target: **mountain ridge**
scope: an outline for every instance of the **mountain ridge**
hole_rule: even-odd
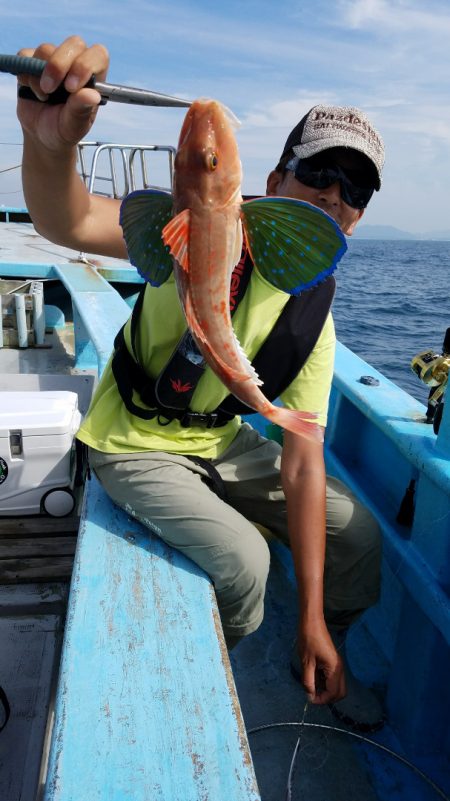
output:
[[[417,234],[402,230],[394,226],[386,225],[373,225],[365,224],[357,227],[353,235],[353,239],[375,239],[416,240],[438,240],[443,241],[450,240],[450,230],[437,230],[425,232]]]

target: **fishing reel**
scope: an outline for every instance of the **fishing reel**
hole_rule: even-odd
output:
[[[450,370],[450,328],[448,328],[445,336],[442,350],[442,354],[437,354],[432,350],[424,351],[414,356],[411,362],[411,368],[421,381],[430,387],[426,417],[426,423],[433,423],[434,433],[438,433],[443,411],[443,404],[444,394],[448,381]]]

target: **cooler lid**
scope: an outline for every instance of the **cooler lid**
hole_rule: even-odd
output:
[[[20,430],[23,436],[57,434],[74,434],[79,424],[80,417],[78,411],[78,397],[76,393],[68,391],[1,391],[0,396],[0,436],[9,436],[10,430]]]

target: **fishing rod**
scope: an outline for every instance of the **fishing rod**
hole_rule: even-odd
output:
[[[190,107],[190,101],[143,89],[98,81],[93,74],[84,88],[93,88],[100,93],[102,100],[100,104],[104,105],[108,100],[114,102],[138,105],[165,107]],[[24,56],[0,54],[0,71],[16,75],[24,74],[36,77],[40,77],[47,63],[45,60]],[[52,105],[65,103],[70,94],[61,84],[54,92],[50,93],[46,102]],[[19,86],[17,95],[21,98],[41,102],[28,86]]]

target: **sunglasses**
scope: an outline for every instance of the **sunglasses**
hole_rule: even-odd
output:
[[[342,200],[348,205],[356,209],[364,209],[368,204],[374,191],[373,187],[362,186],[355,182],[355,177],[351,178],[349,174],[351,170],[343,168],[336,164],[330,163],[319,164],[317,161],[313,163],[310,159],[300,159],[296,155],[287,163],[286,168],[294,173],[297,180],[307,186],[318,189],[325,189],[339,181]]]

